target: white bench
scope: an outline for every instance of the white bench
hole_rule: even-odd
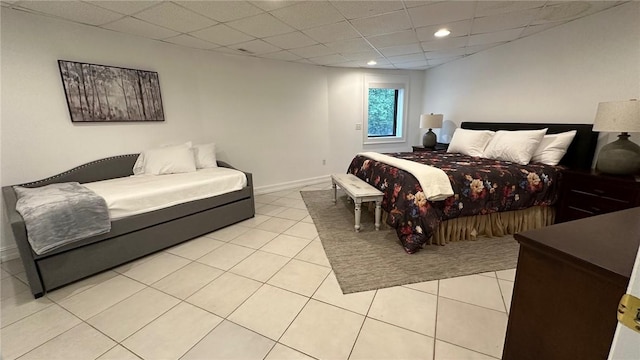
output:
[[[383,193],[352,174],[334,174],[331,176],[333,191],[333,202],[336,203],[337,187],[338,186],[355,202],[355,231],[359,232],[360,228],[361,214],[361,204],[364,202],[375,201],[376,205],[375,210],[375,229],[379,231],[381,219],[381,204],[383,197]]]

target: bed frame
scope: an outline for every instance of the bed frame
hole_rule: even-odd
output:
[[[593,132],[593,125],[589,124],[565,124],[543,123],[505,123],[483,122],[461,122],[461,128],[473,130],[490,130],[494,131],[503,130],[535,130],[547,128],[547,134],[553,134],[575,130],[577,131],[576,135],[559,165],[562,165],[572,169],[576,169],[587,170],[591,168],[599,134],[598,132]]]
[[[247,178],[247,186],[240,190],[213,197],[185,203],[146,213],[115,220],[109,233],[92,237],[66,245],[41,255],[34,254],[27,238],[26,227],[21,216],[16,210],[16,195],[12,186],[1,187],[8,217],[28,279],[32,294],[37,298],[54,289],[144,256],[211,232],[235,223],[254,217],[255,211],[252,174],[244,172]],[[133,175],[132,168],[139,154],[130,154],[111,157],[91,162],[54,176],[38,181],[19,185],[27,187],[38,187],[54,183],[71,182],[86,183]],[[234,168],[228,164],[218,160],[218,167]]]

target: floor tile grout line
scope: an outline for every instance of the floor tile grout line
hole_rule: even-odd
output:
[[[457,302],[481,308],[486,310],[490,310],[501,314],[508,314],[507,312],[484,306],[457,299],[456,299],[441,295],[437,296],[448,300]],[[500,295],[502,299],[502,294],[500,294]]]
[[[490,359],[495,359],[500,360],[500,358],[496,358],[495,356],[487,354],[483,352],[476,350],[470,348],[465,346],[441,339],[435,339],[438,341],[443,342],[456,347],[462,348],[466,350],[470,351],[474,353],[483,355],[492,358]]]
[[[433,344],[432,359],[436,359],[436,350],[438,331],[438,317],[439,313],[440,297],[440,280],[437,281],[436,300],[436,311],[434,325],[434,329]]]

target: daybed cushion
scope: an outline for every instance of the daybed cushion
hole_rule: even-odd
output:
[[[106,200],[110,215],[112,220],[159,209],[175,205],[218,195],[242,189],[247,183],[246,175],[242,171],[220,167],[215,167],[191,172],[158,176],[154,175],[140,175],[83,184]]]
[[[458,128],[455,131],[447,150],[448,153],[459,153],[465,155],[476,157],[482,157],[484,153],[485,148],[494,135],[494,131],[484,130],[471,130]]]
[[[484,157],[490,159],[513,162],[522,165],[527,165],[530,161],[534,153],[537,149],[542,139],[546,133],[547,128],[539,130],[507,131],[503,130],[497,131],[484,150]]]

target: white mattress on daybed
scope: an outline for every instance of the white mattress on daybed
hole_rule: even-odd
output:
[[[200,169],[194,172],[160,175],[139,175],[82,184],[104,198],[107,204],[111,220],[113,220],[160,209],[186,202],[207,198],[242,189],[248,183],[245,175],[242,171],[226,168],[219,167],[213,168]]]

